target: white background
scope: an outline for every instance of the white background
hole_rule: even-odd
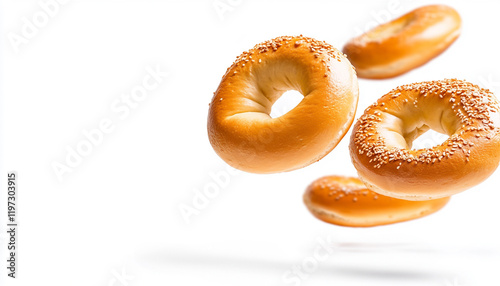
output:
[[[302,204],[303,189],[315,179],[328,174],[356,175],[348,154],[346,138],[321,161],[303,169],[283,174],[263,175],[240,173],[228,175],[227,166],[212,150],[205,131],[208,104],[226,69],[239,54],[257,43],[282,35],[304,35],[326,41],[340,49],[347,40],[374,24],[400,15],[430,1],[206,1],[67,1],[19,46],[11,42],[14,33],[21,37],[25,24],[44,11],[38,1],[1,1],[1,49],[0,70],[2,134],[1,175],[1,285],[219,285],[500,285],[500,235],[498,231],[500,170],[482,184],[454,197],[442,211],[423,219],[381,227],[357,229],[329,225],[313,218]],[[445,53],[422,67],[390,80],[359,80],[360,94],[357,117],[375,100],[396,86],[412,82],[457,77],[500,92],[499,52],[498,30],[500,5],[493,1],[440,1],[454,6],[464,18],[462,35]],[[6,172],[18,171],[19,187],[18,279],[7,278],[5,272]],[[66,164],[67,153],[86,140],[82,132],[98,128],[101,121],[107,118],[114,128],[59,180],[53,168],[54,163]],[[114,111],[111,106],[142,84],[148,67],[170,74],[140,101],[128,116]],[[226,184],[218,182],[219,193],[186,222],[179,210],[180,206],[192,206],[198,191],[218,183],[214,176],[230,180]],[[307,266],[301,279],[289,281],[291,269]],[[323,243],[329,246],[328,257],[315,258],[315,252]],[[294,105],[292,97],[280,101],[281,110]],[[437,137],[430,136],[424,144],[434,144]]]

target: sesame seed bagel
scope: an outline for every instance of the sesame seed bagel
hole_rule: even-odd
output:
[[[357,78],[353,67],[341,52],[325,42],[301,36],[283,36],[260,44],[239,56],[233,64],[229,67],[211,101],[208,117],[208,134],[211,145],[217,154],[230,165],[241,170],[254,173],[271,173],[288,171],[304,167],[319,160],[330,152],[344,136],[353,122],[358,100],[358,87]],[[270,117],[271,108],[281,95],[288,90],[298,90],[304,97],[301,102],[289,112],[277,118]]]
[[[394,20],[376,27],[366,33],[351,40],[344,46],[343,51],[351,62],[356,68],[359,77],[377,79],[394,77],[420,66],[437,56],[449,47],[459,37],[461,26],[461,19],[458,13],[453,8],[443,5],[429,5],[414,10]]]
[[[368,188],[380,194],[392,197],[409,200],[428,200],[450,196],[477,185],[493,173],[500,161],[500,111],[499,102],[490,91],[462,80],[448,79],[403,85],[391,91],[365,110],[364,114],[359,118],[353,129],[350,142],[350,153],[352,161],[360,177]],[[450,136],[443,143],[431,148],[411,150],[413,140],[430,129]]]
[[[380,195],[366,188],[362,181],[356,178],[351,177],[333,176],[326,176],[315,181],[309,185],[303,197],[305,205],[314,216],[321,220],[335,225],[355,227],[367,227],[391,224],[395,223],[419,218],[433,213],[439,210],[448,203],[449,197],[434,200],[424,201],[409,201]]]

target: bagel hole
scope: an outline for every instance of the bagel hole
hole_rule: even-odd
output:
[[[429,149],[440,145],[444,142],[449,138],[449,136],[435,131],[431,129],[430,129],[415,139],[412,143],[412,150],[416,150],[429,148]]]
[[[273,118],[277,118],[287,113],[297,106],[302,100],[304,97],[301,93],[295,90],[290,90],[285,92],[276,100],[276,101],[271,108],[270,116]]]

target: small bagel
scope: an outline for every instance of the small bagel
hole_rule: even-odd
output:
[[[305,205],[314,216],[325,222],[337,225],[355,227],[367,227],[390,224],[419,218],[433,213],[439,210],[448,203],[450,197],[427,201],[410,201],[393,198],[378,194],[366,188],[362,181],[356,178],[351,177],[333,176],[326,176],[315,181],[307,188],[303,197]]]
[[[459,36],[461,27],[461,19],[457,11],[450,7],[443,5],[429,5],[414,10],[390,22],[378,26],[364,34],[353,39],[346,44],[343,51],[356,69],[359,77],[377,79],[395,77],[424,64],[446,50]]]
[[[210,143],[217,154],[230,165],[241,170],[254,173],[271,173],[288,171],[304,167],[319,160],[330,152],[344,136],[353,122],[358,100],[358,86],[356,74],[353,67],[341,52],[325,42],[301,36],[283,36],[257,45],[252,49],[239,56],[225,74],[211,102],[208,117],[208,132]],[[270,114],[272,106],[282,94],[289,90],[297,90],[304,96],[303,100],[289,112],[277,118],[271,118]]]
[[[372,105],[366,109],[353,128],[349,147],[352,161],[360,177],[368,188],[380,194],[392,197],[409,200],[428,200],[450,196],[477,185],[492,174],[500,163],[500,111],[499,102],[491,92],[465,81],[452,79],[403,85],[389,92]],[[430,129],[450,136],[445,142],[432,148],[411,150],[413,140]]]

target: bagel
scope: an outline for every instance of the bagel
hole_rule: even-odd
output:
[[[424,64],[444,51],[458,38],[461,28],[461,19],[457,11],[450,7],[443,5],[429,5],[414,10],[390,22],[381,25],[351,40],[344,46],[343,51],[356,69],[359,77],[365,78],[380,79],[398,76]]]
[[[252,173],[272,173],[288,171],[304,167],[324,157],[338,144],[352,124],[358,102],[358,86],[356,74],[353,67],[341,52],[325,42],[301,36],[284,36],[267,41],[240,55],[228,69],[214,95],[210,104],[208,116],[208,137],[215,152],[226,162],[235,168]],[[304,97],[301,102],[289,112],[277,118],[271,118],[270,114],[272,106],[282,94],[289,90],[298,90]]]
[[[368,108],[355,124],[351,136],[349,148],[352,161],[361,179],[368,188],[382,195],[409,200],[425,200],[436,199],[453,195],[479,184],[494,172],[500,161],[500,111],[499,102],[491,92],[465,81],[453,79],[415,83],[401,86],[389,92]],[[448,135],[448,139],[443,143],[431,148],[411,150],[413,140],[430,129]]]
[[[303,197],[305,205],[312,214],[319,219],[328,223],[342,226],[359,227],[367,227],[390,224],[414,219],[422,217],[438,211],[448,203],[450,197],[427,201],[410,201],[393,198],[378,194],[366,188],[362,181],[356,178],[351,177],[333,176],[326,176],[315,181],[309,185]]]

